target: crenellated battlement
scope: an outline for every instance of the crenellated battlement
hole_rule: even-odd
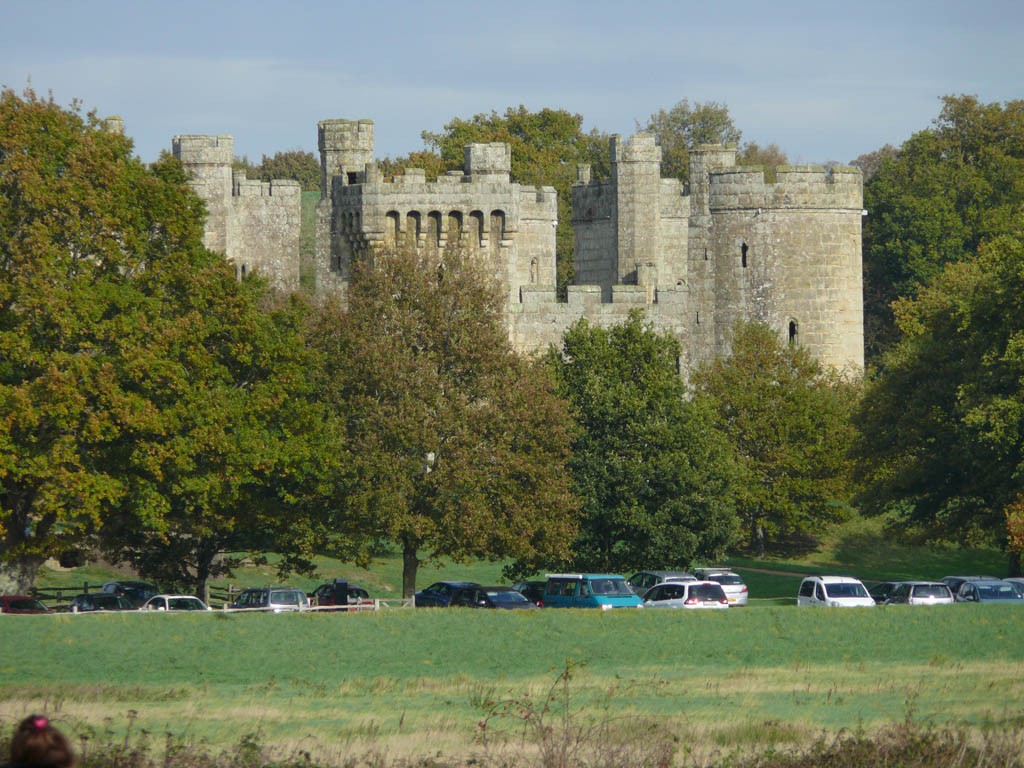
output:
[[[172,138],[172,154],[186,165],[226,165],[230,167],[234,159],[233,144],[233,137],[229,135],[179,135]]]
[[[732,166],[734,167],[712,169],[709,174],[709,207],[712,212],[749,209],[805,209],[814,210],[827,209],[860,210],[863,202],[862,177],[859,170],[843,168],[827,169],[821,166],[782,166],[776,170],[777,180],[773,183],[766,182],[762,168],[758,166]]]
[[[464,168],[429,180],[424,169],[408,169],[388,180],[373,159],[373,120],[322,120],[317,127],[321,166],[321,200],[317,208],[315,270],[316,290],[345,296],[352,260],[361,249],[411,248],[441,253],[450,248],[465,249],[488,268],[506,292],[506,318],[511,342],[519,351],[534,352],[560,342],[565,331],[580,318],[605,327],[623,322],[637,309],[657,328],[680,339],[680,371],[685,375],[702,362],[730,352],[732,330],[739,319],[763,321],[792,343],[799,343],[825,364],[841,368],[863,366],[863,315],[861,246],[862,176],[856,169],[791,166],[777,168],[775,182],[767,182],[762,168],[736,166],[736,146],[703,145],[691,151],[687,182],[661,176],[662,150],[651,133],[610,137],[610,177],[594,179],[589,166],[580,166],[572,190],[575,284],[559,299],[556,257],[557,195],[552,187],[512,183],[509,143],[477,143],[464,148]],[[175,136],[173,150],[189,170],[194,188],[207,202],[206,244],[227,254],[241,274],[256,268],[280,288],[298,284],[299,184],[288,181],[260,182],[231,172],[233,142],[230,136]]]

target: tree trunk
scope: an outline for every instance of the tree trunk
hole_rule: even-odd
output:
[[[1008,576],[1011,577],[1020,577],[1022,572],[1021,565],[1021,553],[1016,551],[1009,551]]]
[[[420,563],[417,556],[418,544],[413,540],[407,538],[403,540],[403,560],[402,593],[403,599],[409,599],[414,597],[416,590],[416,580],[418,567]]]

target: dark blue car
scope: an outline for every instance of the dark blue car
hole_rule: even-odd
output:
[[[479,583],[460,581],[438,581],[415,594],[415,607],[448,607],[455,592],[459,589],[481,587]]]

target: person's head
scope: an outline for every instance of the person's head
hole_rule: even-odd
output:
[[[28,766],[37,766],[41,768],[74,768],[76,760],[71,745],[67,738],[51,725],[47,717],[40,715],[32,715],[22,720],[11,738],[10,763]]]

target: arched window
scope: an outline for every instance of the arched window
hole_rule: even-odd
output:
[[[454,245],[459,243],[462,237],[463,221],[463,217],[461,211],[453,211],[448,214],[448,222],[447,226],[448,230],[447,237],[447,241],[449,245]]]
[[[486,231],[484,227],[484,217],[482,211],[474,211],[470,213],[469,230],[470,242],[472,247],[477,248],[481,247],[486,236]]]
[[[790,320],[788,327],[788,333],[789,343],[792,345],[798,344],[798,323],[794,320]]]
[[[392,249],[396,247],[398,243],[398,238],[400,219],[400,214],[396,211],[389,211],[385,217],[384,238],[385,246]]]
[[[412,211],[406,215],[406,240],[408,244],[414,247],[418,247],[420,236],[422,231],[421,226],[421,214],[417,211]]]

